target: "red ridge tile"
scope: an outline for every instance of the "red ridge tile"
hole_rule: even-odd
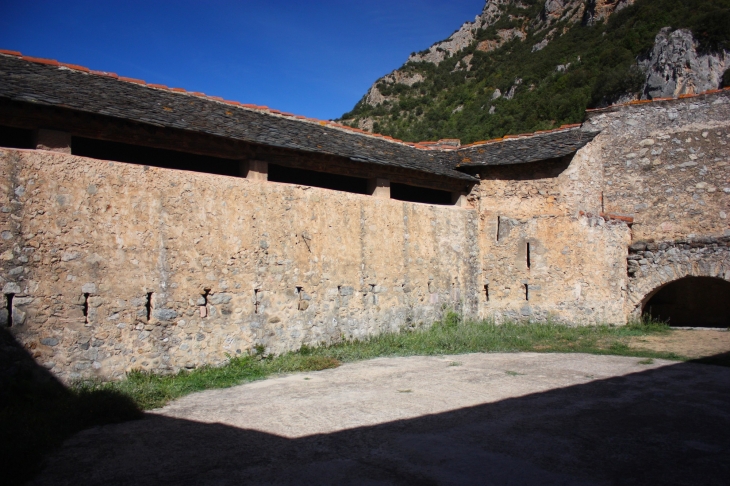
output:
[[[146,85],[146,81],[134,78],[123,77],[121,76],[117,78],[121,81],[123,81],[137,84]]]
[[[83,66],[76,65],[74,64],[60,63],[60,65],[67,68],[84,72],[90,72],[89,68],[87,68]]]
[[[119,77],[116,73],[100,71],[91,70],[90,73],[93,74],[108,77],[117,79]]]
[[[58,61],[49,59],[31,57],[29,56],[22,56],[22,59],[31,62],[55,66],[59,66],[60,64]]]
[[[0,54],[2,54],[19,57],[23,57],[21,53],[17,51],[8,50],[0,49]]]

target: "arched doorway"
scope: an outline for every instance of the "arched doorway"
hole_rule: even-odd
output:
[[[714,327],[723,328],[730,327],[730,283],[720,278],[706,277],[686,277],[666,284],[650,297],[643,308],[643,315],[667,322],[672,326],[687,327]]]

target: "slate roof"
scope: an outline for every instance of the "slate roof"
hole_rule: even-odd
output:
[[[559,129],[527,135],[507,136],[497,141],[474,144],[461,149],[456,152],[457,160],[457,167],[473,167],[527,163],[561,157],[574,153],[592,140],[600,132],[594,131],[583,131],[580,124],[564,126]]]
[[[403,168],[464,181],[477,182],[476,178],[455,169],[459,168],[524,163],[559,157],[573,153],[590,141],[597,133],[581,131],[580,125],[566,126],[556,130],[477,143],[462,147],[430,143],[408,143],[334,123],[298,116],[259,106],[247,105],[177,88],[171,88],[109,73],[90,70],[84,67],[24,56],[17,52],[0,50],[0,97],[12,100],[54,106],[154,125],[198,132],[263,145],[345,157],[357,162]]]

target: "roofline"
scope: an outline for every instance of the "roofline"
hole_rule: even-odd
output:
[[[115,79],[120,81],[144,86],[150,89],[162,90],[189,96],[193,96],[224,104],[242,109],[319,125],[355,134],[384,140],[396,144],[408,146],[417,150],[443,152],[456,152],[480,146],[484,146],[516,139],[526,138],[580,128],[582,123],[562,125],[558,128],[514,135],[506,135],[500,138],[476,142],[458,147],[450,147],[438,146],[436,142],[429,141],[415,142],[408,142],[385,135],[370,132],[331,121],[318,119],[290,113],[263,106],[252,104],[247,104],[231,100],[226,100],[221,97],[207,95],[201,92],[189,91],[182,88],[171,88],[165,85],[152,83],[139,79],[121,76],[111,72],[92,70],[86,67],[74,64],[63,63],[56,60],[26,56],[17,51],[0,49],[0,55],[19,58],[28,62],[52,66]],[[586,114],[611,111],[625,107],[661,102],[669,102],[726,92],[730,91],[730,86],[723,89],[711,90],[696,94],[681,95],[677,98],[658,98],[651,100],[635,100],[627,103],[612,105],[606,107],[586,110]]]
[[[648,100],[633,100],[629,102],[611,105],[604,107],[591,109],[587,109],[585,113],[589,114],[614,111],[621,108],[651,104],[683,101],[683,100],[730,92],[730,87],[723,87],[725,88],[709,90],[694,94],[684,94],[677,97],[671,97],[655,98]]]

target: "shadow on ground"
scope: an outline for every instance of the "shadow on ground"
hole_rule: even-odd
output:
[[[92,426],[119,422],[143,417],[142,413],[129,398],[110,391],[89,391],[72,392],[55,379],[51,373],[39,366],[32,357],[13,337],[6,329],[0,328],[0,480],[4,485],[22,484],[38,472],[44,456],[74,434]]]
[[[493,484],[497,485],[548,484],[726,484],[730,473],[730,368],[693,363],[680,363],[620,377],[612,378],[434,415],[295,439],[218,424],[206,424],[149,414],[142,420],[93,428],[71,438],[50,459],[33,484],[74,485],[97,484],[216,484]],[[714,358],[726,363],[728,354]]]

